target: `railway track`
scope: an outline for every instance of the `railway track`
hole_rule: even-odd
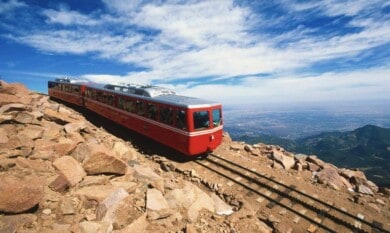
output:
[[[310,224],[309,228],[316,229],[322,229],[323,232],[360,232],[364,233],[375,232],[390,232],[382,227],[384,225],[378,222],[365,220],[363,215],[359,214],[352,214],[345,209],[334,206],[333,203],[323,201],[316,197],[299,190],[293,185],[288,186],[281,181],[274,180],[274,177],[259,173],[252,169],[247,168],[239,164],[230,161],[216,154],[210,154],[206,159],[194,161],[195,163],[225,179],[229,180],[230,185],[234,183],[240,186],[248,191],[247,195],[253,200],[259,202],[268,201],[267,208],[272,209],[277,206],[293,214],[291,220],[295,223],[303,219]]]

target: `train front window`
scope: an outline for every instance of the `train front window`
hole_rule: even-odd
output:
[[[204,128],[209,128],[210,123],[209,118],[209,112],[207,111],[198,111],[193,113],[194,129],[197,130],[206,129]]]
[[[213,126],[216,127],[220,125],[221,125],[222,121],[221,114],[221,110],[219,109],[214,109],[212,112],[213,122]]]

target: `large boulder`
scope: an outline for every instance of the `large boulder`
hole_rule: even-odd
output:
[[[326,167],[316,174],[316,176],[318,180],[318,182],[322,184],[326,184],[331,187],[337,190],[338,190],[342,187],[344,187],[344,183],[342,177],[339,175],[337,170],[333,168],[327,167]]]
[[[112,232],[113,228],[112,224],[108,223],[110,222],[100,221],[84,221],[80,223],[79,224],[79,228],[81,233],[108,233]]]
[[[0,175],[0,211],[8,213],[21,213],[30,209],[36,206],[41,200],[43,196],[44,186],[44,180],[38,177],[32,175],[20,176],[16,176],[5,174]]]
[[[26,124],[30,124],[34,121],[35,117],[34,115],[28,112],[22,111],[24,112],[19,112],[17,115],[14,119],[17,123]]]
[[[150,231],[147,231],[148,222],[147,219],[147,213],[142,214],[137,220],[133,221],[132,223],[128,225],[124,228],[120,230],[114,231],[112,232],[115,233],[126,233],[133,232],[142,233],[146,233]]]
[[[31,224],[35,221],[36,221],[37,217],[35,215],[31,214],[20,214],[16,215],[0,216],[0,231],[3,233],[13,233],[17,232],[19,228],[23,227],[24,225]]]
[[[309,156],[306,159],[306,161],[313,163],[317,165],[321,168],[324,168],[326,165],[326,163],[318,158],[317,156],[313,155]]]
[[[28,107],[26,105],[19,103],[14,103],[12,104],[7,104],[0,107],[0,114],[4,114],[12,112],[18,112],[27,110]]]
[[[295,161],[294,157],[289,157],[291,156],[285,155],[282,151],[275,149],[273,149],[272,158],[279,163],[282,164],[284,169],[287,170],[291,169],[295,165]]]
[[[352,183],[356,185],[363,184],[367,184],[367,179],[364,173],[364,172],[357,170],[353,170],[342,168],[344,169],[339,169],[339,174],[347,179]]]
[[[176,189],[171,191],[165,195],[165,197],[170,207],[178,209],[183,208],[187,209],[187,213],[190,221],[194,222],[197,220],[200,210],[205,209],[213,212],[215,211],[214,206],[214,201],[203,191],[196,186],[186,181],[184,188],[180,189]]]
[[[40,126],[32,125],[26,125],[26,127],[21,131],[18,133],[26,135],[29,138],[33,140],[42,138],[44,130],[45,129]]]
[[[72,122],[77,122],[77,120],[73,118],[70,117],[70,115],[62,113],[58,111],[48,108],[46,108],[43,115],[44,119],[48,120],[49,121],[53,121],[61,125],[65,125]]]
[[[0,93],[0,106],[2,106],[13,103],[20,103],[20,98],[16,97],[18,96],[2,93]]]
[[[92,151],[91,146],[89,144],[85,143],[81,143],[79,144],[78,144],[74,151],[71,154],[71,156],[81,163],[83,162],[85,158],[89,157]]]
[[[105,174],[113,174],[124,175],[127,171],[127,164],[121,160],[111,154],[105,147],[101,146],[96,146],[91,153],[89,157],[85,159],[83,163],[83,167],[88,174],[88,175]]]
[[[53,166],[59,170],[66,178],[69,182],[70,185],[73,186],[79,183],[86,175],[86,174],[83,168],[77,160],[70,156],[65,156],[61,157],[55,161],[54,160]]]
[[[149,189],[147,190],[146,199],[146,208],[149,210],[155,211],[159,211],[165,209],[169,209],[169,207],[168,203],[160,191],[156,189]]]
[[[115,221],[116,217],[116,213],[119,212],[119,208],[121,207],[121,203],[125,198],[129,196],[129,195],[124,189],[120,188],[111,193],[108,197],[104,199],[100,205],[98,207],[96,213],[96,219],[100,221],[106,221],[112,223]]]
[[[101,203],[111,194],[118,189],[115,187],[111,185],[96,185],[94,186],[89,186],[83,187],[77,190],[75,194],[81,198],[81,199],[92,200]]]

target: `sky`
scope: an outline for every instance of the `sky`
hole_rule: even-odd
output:
[[[390,104],[390,2],[386,0],[306,0],[259,0],[255,1],[211,0],[204,1],[156,0],[67,0],[0,0],[0,76],[7,82],[21,82],[34,91],[46,92],[47,81],[64,76],[104,83],[117,83],[121,82],[158,85],[171,88],[180,94],[215,100],[227,105],[260,104],[295,104],[311,102],[386,101]]]

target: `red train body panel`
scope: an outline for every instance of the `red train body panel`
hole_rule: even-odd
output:
[[[151,86],[125,85],[106,85],[82,82],[73,82],[67,79],[60,79],[55,81],[49,81],[48,86],[48,92],[49,96],[74,104],[84,107],[101,115],[123,126],[153,139],[184,154],[192,156],[210,152],[218,147],[222,141],[223,124],[222,123],[222,105],[220,104],[196,98],[180,96],[169,90],[162,88]]]

